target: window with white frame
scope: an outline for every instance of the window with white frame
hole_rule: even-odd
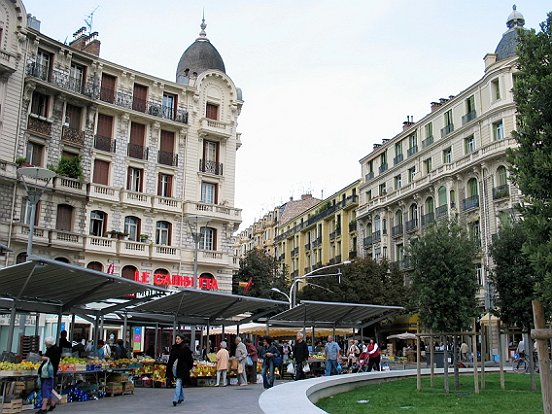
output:
[[[128,167],[127,184],[127,190],[135,192],[142,192],[143,174],[144,173],[143,169],[132,167]]]
[[[199,245],[201,250],[207,250],[212,251],[216,250],[216,229],[208,227],[201,227],[201,237]]]
[[[202,182],[201,185],[201,202],[211,204],[215,204],[216,202],[216,184],[207,182]]]
[[[493,138],[495,141],[504,139],[504,127],[503,122],[501,119],[500,121],[494,122],[492,125],[493,134]]]
[[[106,221],[107,215],[103,211],[97,210],[93,210],[90,215],[90,223],[89,234],[93,236],[101,237],[105,233],[106,225]]]
[[[396,191],[402,187],[402,177],[400,173],[399,175],[395,176],[394,179],[394,187]]]
[[[138,241],[140,232],[140,219],[136,217],[132,216],[127,216],[126,218],[125,216],[124,227],[124,233],[128,234],[128,238],[129,240]]]
[[[444,164],[448,164],[452,163],[452,147],[449,147],[443,150],[443,162]]]
[[[475,139],[474,135],[470,135],[470,136],[464,139],[464,146],[465,154],[469,154],[475,151],[476,147]]]
[[[164,221],[158,221],[156,225],[156,239],[155,241],[157,245],[171,245],[170,234],[171,236],[171,223]]]

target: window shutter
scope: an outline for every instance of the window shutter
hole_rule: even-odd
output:
[[[93,183],[105,185],[108,185],[109,181],[109,173],[110,163],[106,161],[95,159],[94,164]]]
[[[160,150],[164,152],[171,153],[175,152],[174,151],[174,143],[175,137],[174,132],[168,131],[163,131],[162,129],[161,134]]]
[[[144,145],[145,129],[145,125],[132,122],[131,125],[130,137],[130,141],[128,141],[132,144],[138,145],[143,147]]]
[[[100,94],[100,99],[105,102],[114,103],[116,77],[102,73],[102,78]]]
[[[213,236],[212,249],[213,251],[217,251],[217,229],[213,228],[212,231]]]
[[[106,115],[102,114],[98,114],[98,120],[97,135],[104,137],[111,138],[112,138],[113,130],[113,117],[111,116]]]

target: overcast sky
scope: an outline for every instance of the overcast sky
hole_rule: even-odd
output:
[[[235,206],[243,209],[241,231],[279,204],[308,192],[317,197],[327,197],[359,178],[361,173],[359,159],[371,152],[373,144],[398,135],[408,114],[418,121],[429,112],[431,101],[457,94],[483,76],[483,56],[493,51],[506,30],[506,20],[512,9],[512,2],[501,0],[444,1],[440,0],[331,0],[202,0],[158,1],[72,0],[26,0],[26,10],[41,21],[41,32],[61,42],[72,40],[72,33],[85,24],[84,20],[93,10],[93,31],[99,32],[102,58],[174,82],[177,64],[183,52],[198,37],[203,7],[205,11],[207,36],[223,57],[227,73],[243,91],[244,104],[238,127],[243,145],[237,153],[236,195]],[[548,0],[517,1],[517,10],[524,15],[527,28],[538,28],[552,7]]]

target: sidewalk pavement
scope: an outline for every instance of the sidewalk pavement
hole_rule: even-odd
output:
[[[136,388],[133,395],[121,395],[83,402],[74,402],[57,406],[54,413],[58,414],[75,413],[84,414],[123,413],[127,412],[164,414],[169,413],[208,413],[219,414],[233,409],[241,414],[262,414],[258,401],[260,394],[264,391],[262,383],[245,386],[207,387],[189,387],[184,389],[185,401],[175,407],[171,404],[174,388]],[[276,381],[275,386],[283,381]],[[37,410],[27,412],[32,413]]]

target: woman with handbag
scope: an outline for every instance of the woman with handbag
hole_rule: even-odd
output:
[[[305,378],[306,368],[308,365],[309,350],[304,338],[303,332],[298,332],[296,336],[296,341],[292,348],[292,356],[295,360],[295,375],[294,379],[297,381]],[[310,366],[307,371],[310,372]]]
[[[190,371],[193,367],[193,358],[191,349],[184,342],[184,336],[181,334],[175,334],[175,343],[172,347],[170,353],[166,371],[167,382],[171,383],[174,377],[176,380],[176,386],[172,402],[174,406],[181,403],[184,399],[184,389],[183,384],[190,376]]]
[[[47,349],[45,353],[42,357],[43,362],[39,368],[38,373],[42,395],[42,404],[41,409],[37,411],[37,414],[42,414],[55,409],[56,405],[53,394],[55,382],[55,378],[57,373],[59,364],[61,357],[61,351],[55,344],[55,338],[51,337],[47,337],[45,340],[45,344]]]
[[[246,348],[248,353],[248,357],[246,359],[246,368],[248,380],[248,383],[253,384],[257,384],[257,368],[258,354],[257,349],[250,339],[246,337],[245,342]]]

